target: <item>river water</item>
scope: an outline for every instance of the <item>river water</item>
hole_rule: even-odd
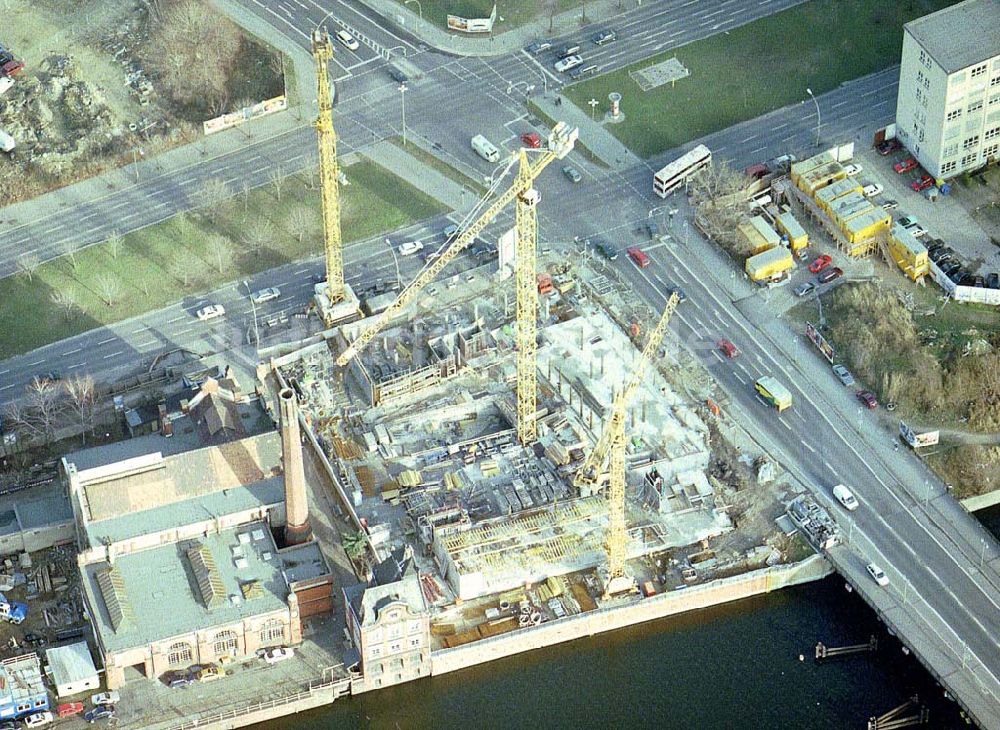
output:
[[[834,575],[826,580],[497,661],[467,670],[338,701],[329,707],[259,726],[266,729],[431,728],[567,728],[750,729],[754,728],[865,729],[868,717],[885,713],[916,693],[930,710],[929,729],[967,727],[954,706],[915,659],[905,656],[863,601],[844,590],[844,581]],[[863,643],[873,634],[879,638],[879,650],[873,655],[817,664],[811,659],[817,640],[832,646]],[[977,515],[1000,538],[1000,507]]]

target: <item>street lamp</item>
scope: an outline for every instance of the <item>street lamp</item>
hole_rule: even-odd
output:
[[[422,8],[421,4],[419,0],[405,0],[403,5],[407,5],[412,2],[417,4],[419,17],[422,21]]]
[[[405,83],[401,83],[398,87],[401,95],[402,128],[403,145],[405,146],[407,141],[406,132],[405,105],[405,93],[408,89]]]
[[[255,303],[248,279],[242,282],[245,287],[246,287],[251,303],[254,322],[255,344],[255,351],[259,354],[259,329]]]
[[[401,284],[401,278],[400,271],[396,254],[394,249],[389,238],[385,238],[385,243],[392,257],[394,264],[397,277],[397,288],[402,289]]]
[[[596,119],[595,118],[596,109],[600,102],[597,99],[593,98],[587,102],[590,106],[592,110],[592,120]]]
[[[820,146],[820,136],[821,116],[818,101],[811,90],[811,87],[806,89],[808,95],[812,98],[816,107],[817,116],[816,137],[816,147]]]

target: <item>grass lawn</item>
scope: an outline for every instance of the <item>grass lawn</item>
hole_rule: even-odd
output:
[[[447,28],[447,15],[453,15],[471,19],[488,18],[496,1],[498,20],[494,27],[494,33],[500,33],[532,21],[539,17],[548,17],[548,8],[539,0],[419,0],[423,18],[442,28]],[[556,0],[555,14],[581,6],[586,0]],[[406,7],[412,11],[417,12],[417,4],[411,1]],[[467,34],[471,36],[479,36],[487,34]],[[404,5],[403,0],[398,0],[399,4]],[[503,22],[498,21],[502,16]]]
[[[808,99],[806,87],[819,95],[847,81],[899,63],[903,23],[952,4],[957,0],[813,0],[722,34],[676,48],[617,71],[568,87],[565,94],[586,112],[586,102],[594,97],[606,105],[609,91],[622,92],[625,121],[607,128],[639,156],[647,157],[781,107]],[[674,89],[668,84],[643,93],[628,72],[676,56],[692,75],[677,82]]]
[[[411,143],[404,146],[400,137],[396,137],[389,140],[395,145],[417,159],[460,185],[469,189],[472,194],[482,194],[486,189],[482,183],[468,176],[438,157],[419,146]]]
[[[0,280],[0,358],[6,358],[88,330],[147,312],[248,275],[322,252],[320,196],[302,177],[288,177],[278,196],[273,185],[250,192],[246,200],[238,194],[212,218],[202,214],[184,214],[125,236],[116,258],[105,244],[95,245],[75,255],[75,265],[66,257],[41,265],[30,281],[21,275]],[[341,188],[343,238],[346,242],[364,239],[443,212],[446,208],[371,161],[362,161],[345,169],[350,185]],[[249,225],[261,218],[271,222],[273,236],[257,253],[251,252],[242,238]],[[67,316],[51,300],[56,291],[71,292],[79,307]],[[102,293],[102,279],[116,280],[121,291],[110,307]],[[216,252],[218,242],[223,241],[223,256]]]

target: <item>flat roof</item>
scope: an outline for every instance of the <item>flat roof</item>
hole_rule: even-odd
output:
[[[116,652],[204,629],[287,608],[288,589],[281,571],[281,560],[268,527],[262,522],[253,522],[194,540],[187,540],[114,558],[113,568],[119,588],[115,593],[125,616],[115,629],[98,578],[110,568],[104,561],[82,567],[84,589],[94,613],[92,620],[106,650]],[[206,601],[197,568],[187,553],[199,545],[210,558],[209,581],[220,592],[221,601]],[[247,586],[252,586],[250,597],[245,597]]]
[[[309,580],[331,574],[330,570],[317,542],[311,541],[303,544],[285,548],[280,551],[281,564],[285,575],[285,579],[290,583]]]
[[[903,27],[931,57],[949,74],[1000,55],[1000,3],[996,0],[965,0],[965,1],[913,20]]]
[[[53,680],[57,687],[64,684],[69,684],[96,677],[97,673],[87,642],[84,641],[68,645],[50,648],[45,651],[46,660],[51,670]]]

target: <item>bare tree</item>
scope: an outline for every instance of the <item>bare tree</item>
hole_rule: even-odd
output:
[[[692,178],[689,184],[696,209],[696,222],[702,231],[733,256],[741,258],[750,254],[750,244],[738,233],[738,227],[745,217],[750,181],[741,171],[734,170],[726,164],[713,163]]]
[[[185,239],[191,236],[194,231],[194,223],[191,218],[187,213],[182,212],[174,217],[174,224],[181,239]]]
[[[30,252],[19,255],[17,261],[17,265],[19,273],[25,276],[29,282],[32,281],[34,275],[41,263],[37,254]]]
[[[270,170],[269,177],[271,183],[274,188],[277,200],[280,202],[282,188],[287,178],[287,174],[283,169],[281,165],[277,165]]]
[[[68,238],[64,238],[59,243],[59,250],[62,255],[69,260],[71,266],[74,271],[77,267],[77,262],[76,258],[77,248],[74,241]]]
[[[246,245],[248,250],[257,256],[263,248],[274,241],[275,232],[274,227],[268,219],[264,218],[256,218],[246,227],[242,235],[242,240]]]
[[[272,72],[284,80],[284,54],[279,51],[271,54],[269,60],[269,67]]]
[[[243,201],[243,213],[245,217],[248,212],[248,203],[250,190],[250,186],[249,181],[245,180],[241,184],[241,194]]]
[[[202,183],[195,203],[198,210],[205,214],[214,223],[223,212],[233,195],[232,191],[223,179],[217,178],[209,178]]]
[[[50,296],[51,302],[60,310],[67,321],[71,319],[79,307],[75,291],[69,287],[62,289],[57,289],[53,290]]]
[[[48,443],[53,439],[59,420],[64,408],[63,393],[59,383],[48,378],[36,376],[26,388],[25,406],[22,413],[22,423],[30,433],[39,438],[44,443]]]
[[[227,263],[232,259],[233,253],[232,247],[227,239],[220,235],[212,235],[209,239],[207,245],[207,249],[215,261],[217,270],[221,273],[224,269]]]
[[[83,441],[85,446],[87,433],[93,430],[96,411],[96,390],[93,378],[89,375],[73,375],[64,382],[65,388],[68,397],[68,403],[69,407],[77,418],[81,428]]]
[[[551,34],[553,32],[554,16],[559,7],[559,0],[543,0],[543,10],[548,15],[549,21],[549,28],[548,32]]]
[[[301,243],[304,236],[310,229],[314,222],[315,217],[313,211],[306,206],[302,205],[295,208],[290,212],[287,223],[289,232]]]
[[[300,171],[304,179],[307,189],[312,190],[316,189],[318,173],[318,166],[315,164],[308,164]]]
[[[200,271],[199,261],[189,254],[185,252],[181,252],[176,255],[172,261],[170,267],[171,271],[182,283],[185,288],[187,288]]]
[[[97,289],[97,293],[109,308],[119,301],[124,292],[124,288],[120,279],[113,274],[107,272],[98,276],[95,282]]]
[[[123,241],[123,237],[119,234],[117,230],[113,230],[105,242],[113,259],[117,259],[121,251]]]

